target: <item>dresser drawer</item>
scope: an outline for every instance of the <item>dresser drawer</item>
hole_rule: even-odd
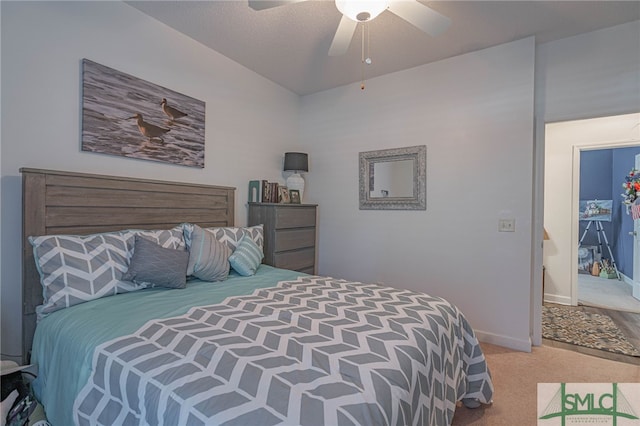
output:
[[[275,252],[279,252],[301,248],[311,247],[315,247],[315,228],[300,228],[298,229],[285,229],[279,230],[275,233],[274,250]]]
[[[316,269],[315,261],[316,255],[316,232],[317,204],[305,204],[249,203],[249,226],[264,224],[264,263],[271,266],[313,274]]]
[[[277,253],[274,254],[274,264],[273,266],[285,269],[296,270],[300,270],[314,267],[315,261],[315,248],[312,247],[294,251]]]
[[[275,216],[275,229],[304,227],[315,227],[316,221],[316,211],[315,207],[301,207],[297,208],[291,207],[283,207],[281,208],[277,208]]]

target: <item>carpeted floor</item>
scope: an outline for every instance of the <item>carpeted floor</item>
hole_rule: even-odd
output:
[[[544,305],[542,312],[542,332],[543,338],[572,344],[594,349],[602,350],[625,355],[640,357],[640,351],[629,342],[621,331],[607,315],[585,312],[569,306],[557,305]]]
[[[457,426],[503,426],[549,424],[554,424],[552,420],[538,423],[537,398],[537,383],[636,383],[640,382],[640,366],[613,361],[558,348],[545,346],[533,347],[531,353],[520,352],[486,343],[481,343],[492,377],[495,390],[492,405],[484,405],[476,409],[468,409],[463,406],[457,407],[452,425]],[[618,425],[622,424],[622,418],[618,418]]]

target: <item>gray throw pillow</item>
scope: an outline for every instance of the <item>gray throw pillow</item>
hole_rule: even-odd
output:
[[[192,230],[187,275],[194,276],[204,281],[221,281],[226,279],[228,275],[230,267],[228,260],[231,252],[227,245],[217,240],[213,233],[205,231],[199,226],[194,224]]]
[[[149,283],[155,286],[171,288],[186,288],[186,272],[189,259],[189,252],[182,250],[164,248],[159,245],[140,236],[136,235],[133,255],[128,270],[121,279],[138,283]]]

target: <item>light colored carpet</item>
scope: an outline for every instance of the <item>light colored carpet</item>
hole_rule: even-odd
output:
[[[495,390],[493,404],[475,409],[468,409],[463,406],[457,408],[452,424],[456,426],[468,425],[481,426],[496,426],[533,425],[537,424],[537,383],[610,383],[614,382],[629,383],[640,383],[640,366],[595,357],[567,350],[545,346],[535,347],[531,353],[520,352],[498,346],[482,343],[482,347],[492,376]]]
[[[584,305],[631,312],[640,313],[640,300],[636,299],[632,296],[632,291],[630,286],[624,282],[614,279],[609,279],[597,277],[586,274],[578,274],[578,299],[579,303]]]

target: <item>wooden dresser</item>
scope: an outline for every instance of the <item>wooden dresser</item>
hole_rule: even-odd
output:
[[[312,204],[249,203],[249,211],[248,226],[264,224],[264,252],[265,256],[264,263],[276,267],[298,271],[310,274],[315,274],[316,242],[316,215],[317,205]]]

